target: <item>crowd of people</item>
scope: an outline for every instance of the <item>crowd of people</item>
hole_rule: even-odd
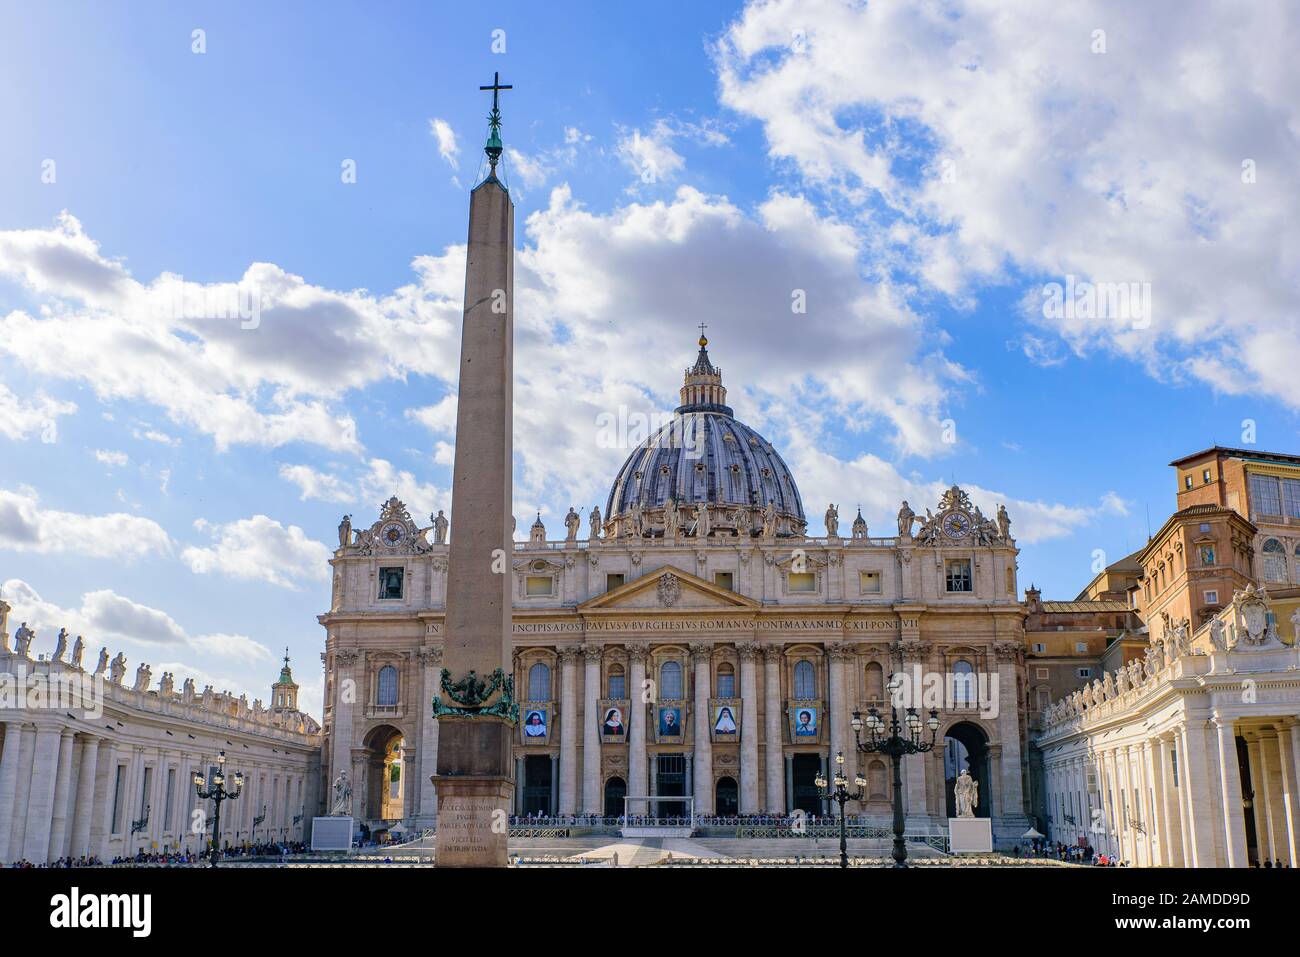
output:
[[[178,866],[207,864],[210,860],[210,849],[201,851],[181,850],[149,852],[142,850],[133,855],[115,857],[106,862],[97,856],[64,857],[50,863],[35,864],[24,859],[14,862],[8,866],[15,869],[48,868],[80,868],[106,866],[132,866],[137,865]],[[221,859],[286,858],[290,856],[310,852],[309,846],[301,842],[269,842],[252,845],[242,846],[226,845],[221,852]]]

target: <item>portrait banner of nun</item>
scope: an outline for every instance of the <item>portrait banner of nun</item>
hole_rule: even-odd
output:
[[[603,739],[622,739],[626,734],[626,726],[622,709],[616,706],[603,708],[603,719],[600,726],[600,734]]]
[[[740,702],[731,700],[711,701],[711,736],[714,741],[723,743],[738,741],[740,736]]]
[[[543,708],[532,707],[525,709],[521,726],[524,743],[543,744],[547,742],[548,734],[547,711]]]

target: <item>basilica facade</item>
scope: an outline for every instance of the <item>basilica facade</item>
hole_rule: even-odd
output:
[[[888,705],[888,676],[900,674],[923,716],[936,705],[940,721],[935,750],[902,762],[909,830],[938,826],[952,814],[953,781],[964,767],[980,784],[977,814],[992,817],[997,840],[1010,844],[1026,827],[1023,610],[1017,594],[1017,551],[1005,510],[986,518],[958,486],[917,515],[905,501],[887,535],[872,535],[859,513],[843,534],[836,504],[817,519],[826,526],[813,533],[794,477],[770,442],[735,418],[703,337],[671,422],[630,452],[604,503],[585,515],[569,509],[562,538],[550,536],[540,518],[500,561],[513,593],[513,682],[521,714],[514,740],[515,814],[534,816],[720,816],[827,812],[812,781],[843,752],[850,780],[861,773],[866,793],[848,812],[888,822],[892,785],[888,761],[856,750],[852,713]],[[350,814],[373,830],[400,822],[408,831],[435,824],[438,724],[429,702],[439,695],[448,561],[448,518],[440,513],[423,526],[393,497],[369,527],[355,529],[345,516],[333,560],[332,608],[318,618],[326,631],[323,777],[329,783],[346,772],[351,784]]]

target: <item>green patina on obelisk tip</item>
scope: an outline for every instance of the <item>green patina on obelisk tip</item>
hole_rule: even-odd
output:
[[[493,90],[493,106],[489,118],[489,136],[485,146],[485,152],[489,159],[490,165],[489,179],[495,177],[496,168],[503,150],[503,144],[500,136],[501,118],[499,107],[499,91],[513,89],[512,85],[502,85],[499,81],[499,71],[494,76],[494,81],[492,85],[480,86],[480,90]]]
[[[507,865],[507,821],[514,790],[512,751],[518,710],[514,702],[511,625],[513,350],[513,203],[495,172],[500,153],[498,94],[505,88],[496,76],[490,88],[493,92],[492,128],[486,150],[493,171],[471,191],[452,490],[455,530],[449,542],[441,693],[429,703],[438,722],[437,773],[432,778],[437,795],[436,864],[441,867],[498,867]]]

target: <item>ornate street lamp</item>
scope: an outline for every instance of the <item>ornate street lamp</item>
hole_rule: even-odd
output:
[[[865,715],[858,711],[852,712],[852,723],[857,749],[863,753],[878,753],[887,755],[892,759],[893,781],[893,822],[894,838],[892,854],[896,867],[906,867],[907,850],[904,838],[905,818],[902,799],[901,776],[901,760],[903,756],[931,751],[935,746],[939,720],[937,710],[931,709],[927,720],[923,721],[914,707],[906,708],[901,722],[893,702],[902,683],[901,675],[890,675],[888,687],[891,696],[890,717],[886,723],[875,706],[870,707]],[[865,744],[861,737],[864,726],[871,737]],[[929,733],[929,741],[925,740],[923,726]]]
[[[828,787],[828,782],[824,775],[819,771],[814,780],[819,796],[822,800],[831,800],[839,805],[840,813],[840,868],[848,868],[848,862],[846,836],[845,805],[850,801],[861,801],[865,795],[866,781],[860,773],[855,777],[856,792],[848,792],[848,783],[844,768],[845,761],[843,751],[836,753],[833,788]]]
[[[225,751],[220,751],[217,757],[217,769],[206,782],[202,771],[196,770],[193,777],[197,795],[200,800],[214,800],[212,843],[209,866],[217,867],[220,851],[220,819],[221,803],[226,800],[235,800],[239,798],[243,787],[242,772],[236,771],[233,776],[232,788],[225,788],[224,768],[226,760]]]

